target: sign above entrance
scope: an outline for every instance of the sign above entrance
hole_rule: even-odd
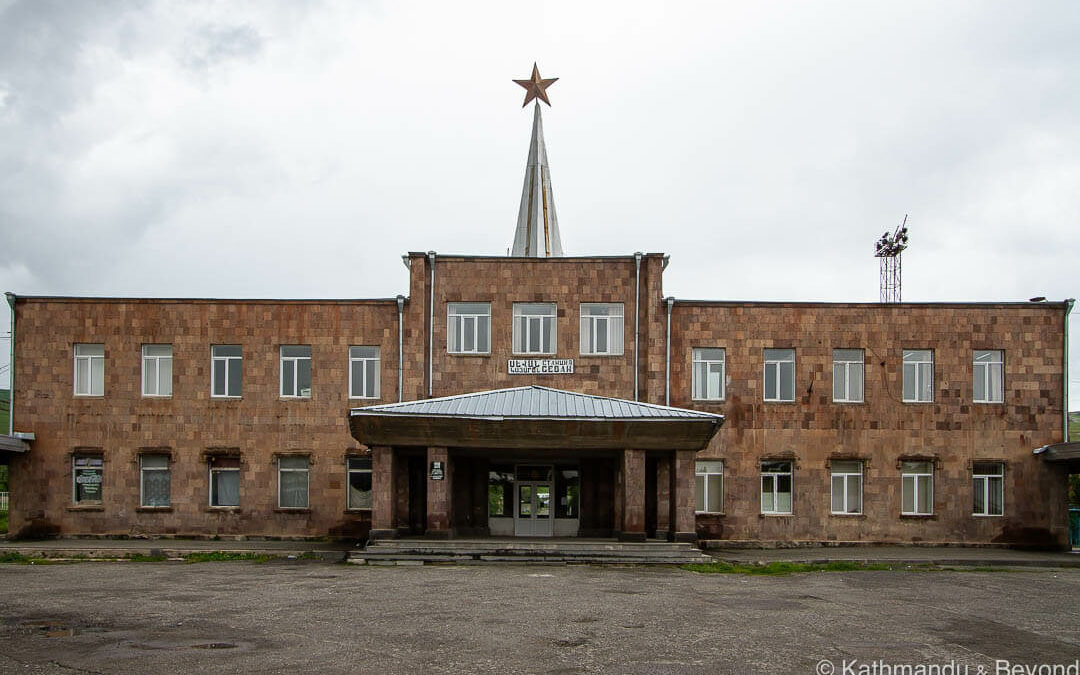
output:
[[[574,359],[509,359],[508,364],[508,373],[528,375],[533,374],[574,374]]]

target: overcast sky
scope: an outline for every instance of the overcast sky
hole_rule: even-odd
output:
[[[0,288],[22,294],[253,297],[385,297],[408,291],[400,255],[410,250],[499,255],[512,244],[532,116],[514,79],[526,78],[536,60],[544,77],[558,77],[544,121],[562,240],[568,256],[663,251],[672,256],[663,291],[682,298],[876,301],[879,292],[874,240],[910,214],[911,248],[903,256],[904,300],[1059,300],[1080,295],[1080,9],[1078,2],[557,3],[381,2],[0,2]],[[1072,408],[1080,408],[1080,321],[1072,321]]]

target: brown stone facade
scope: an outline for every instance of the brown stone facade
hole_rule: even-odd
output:
[[[347,410],[364,405],[450,395],[531,384],[663,405],[670,385],[670,405],[724,414],[727,421],[706,451],[582,456],[582,501],[592,500],[598,511],[581,513],[581,531],[712,538],[774,542],[855,541],[1063,544],[1067,533],[1063,475],[1039,462],[1032,449],[1062,440],[1065,308],[1062,303],[935,304],[848,304],[674,301],[670,327],[662,286],[664,255],[538,259],[448,256],[409,253],[409,296],[403,303],[402,354],[398,348],[398,303],[394,300],[219,300],[18,298],[15,315],[14,428],[37,435],[28,454],[10,456],[12,483],[10,532],[121,535],[366,536],[369,529],[447,534],[483,531],[483,475],[499,453],[462,455],[455,448],[367,449],[351,438]],[[557,305],[557,350],[544,358],[574,359],[574,374],[511,375],[513,306],[515,302]],[[584,357],[579,350],[581,302],[623,303],[623,354]],[[488,354],[454,355],[447,350],[447,304],[453,302],[491,303],[491,348]],[[902,517],[900,461],[920,457],[934,464],[933,514]],[[998,461],[1005,465],[1004,516],[972,517],[972,463]],[[865,395],[859,404],[832,401],[832,355],[835,348],[865,349]],[[830,507],[830,463],[854,459],[863,462],[862,514],[833,516]],[[775,458],[793,462],[792,515],[761,515],[761,461]],[[763,352],[771,347],[795,349],[795,401],[763,401]],[[692,399],[692,353],[695,348],[725,349],[725,391],[722,401]],[[171,473],[171,507],[140,509],[139,458],[142,453],[167,454]],[[173,345],[173,392],[169,398],[141,396],[141,346],[147,344]],[[394,481],[392,499],[376,490],[372,510],[348,510],[347,457],[371,456],[375,481]],[[903,403],[902,352],[909,349],[933,350],[933,403]],[[724,461],[722,511],[689,517],[696,460]],[[349,399],[349,346],[378,346],[380,351],[379,399]],[[1004,402],[973,403],[973,350],[1004,351]],[[105,344],[104,396],[74,396],[74,344]],[[242,397],[211,397],[211,346],[242,346]],[[311,398],[281,397],[281,345],[311,345]],[[217,453],[240,458],[239,507],[209,506],[209,458]],[[308,508],[278,507],[278,456],[309,457]],[[103,503],[89,507],[73,505],[73,454],[94,453],[103,457]],[[446,461],[446,479],[432,486],[421,479],[432,461]],[[635,317],[638,321],[637,389],[634,385]]]

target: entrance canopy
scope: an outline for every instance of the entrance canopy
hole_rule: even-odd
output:
[[[1042,457],[1043,461],[1065,466],[1071,471],[1080,470],[1080,441],[1073,441],[1059,443],[1043,446],[1035,450],[1034,453]]]
[[[704,449],[723,423],[723,415],[565,391],[533,385],[439,398],[365,407],[351,410],[349,417],[351,433],[356,440],[369,446],[423,446],[488,448],[694,450]]]

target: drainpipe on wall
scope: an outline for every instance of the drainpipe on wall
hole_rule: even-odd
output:
[[[671,321],[672,309],[675,302],[675,297],[669,297],[665,299],[667,310],[666,341],[665,382],[665,405],[670,405],[670,372],[671,350]]]
[[[435,278],[435,267],[436,251],[429,251],[427,255],[430,267],[430,296],[429,319],[429,343],[428,366],[428,396],[430,399],[433,395],[433,341],[434,319],[434,300]]]
[[[638,354],[639,340],[639,319],[640,297],[640,272],[642,256],[642,252],[635,252],[634,255],[636,268],[635,287],[635,312],[634,335],[634,375],[633,379],[634,393],[634,401],[639,401],[639,388],[638,384],[639,368],[639,358]]]
[[[397,385],[398,395],[398,402],[402,402],[403,398],[403,308],[405,297],[399,294],[396,298],[397,303],[398,321],[398,381]]]
[[[9,419],[8,435],[14,437],[14,385],[15,363],[15,313],[16,295],[8,291],[5,295],[10,308],[10,337],[9,341],[10,345],[9,374],[9,395],[8,400],[9,409],[8,413]]]
[[[1069,365],[1069,317],[1075,303],[1075,299],[1070,298],[1065,300],[1064,339],[1064,399],[1063,403],[1064,411],[1063,415],[1064,419],[1064,429],[1063,438],[1065,442],[1069,441]],[[12,331],[12,337],[14,337],[14,331]]]

